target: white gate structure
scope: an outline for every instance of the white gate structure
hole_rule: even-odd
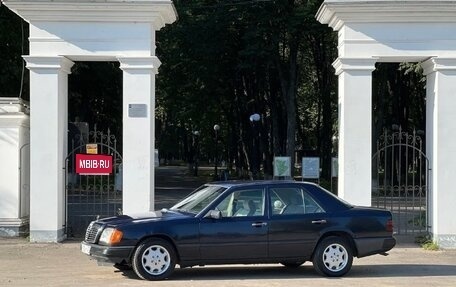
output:
[[[155,78],[160,62],[155,55],[155,31],[176,20],[176,13],[171,0],[39,0],[1,0],[3,4],[27,21],[30,25],[30,55],[24,56],[30,73],[30,181],[30,242],[55,242],[63,240],[66,236],[64,227],[65,221],[64,207],[65,175],[64,167],[67,154],[67,131],[68,121],[67,80],[75,61],[118,61],[123,72],[123,207],[125,213],[150,211],[154,209],[154,152]]]
[[[371,206],[372,160],[372,72],[375,68],[375,64],[381,62],[420,62],[427,77],[426,112],[426,153],[430,166],[429,185],[428,230],[439,245],[444,248],[456,248],[456,211],[454,207],[456,200],[455,184],[456,172],[456,35],[456,0],[403,0],[399,1],[385,0],[325,0],[316,15],[317,20],[328,25],[338,32],[338,58],[333,64],[339,79],[339,195],[352,203]]]
[[[0,97],[0,237],[9,237],[22,236],[28,234],[29,218],[29,150],[30,146],[29,141],[29,116],[28,103],[19,98],[6,98]]]

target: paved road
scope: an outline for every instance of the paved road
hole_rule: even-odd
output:
[[[60,244],[31,244],[22,239],[0,239],[0,286],[147,286],[190,287],[194,286],[203,287],[221,287],[246,286],[250,287],[281,286],[291,287],[296,286],[408,286],[452,286],[456,286],[456,250],[450,251],[425,251],[416,247],[403,246],[392,250],[390,256],[385,257],[378,255],[355,260],[352,270],[346,277],[334,279],[324,278],[318,275],[313,269],[312,265],[308,263],[297,269],[288,269],[276,264],[259,265],[212,266],[183,269],[176,269],[174,275],[168,280],[154,283],[139,280],[132,271],[121,272],[110,266],[97,266],[96,262],[80,252],[78,242],[67,242]]]
[[[186,174],[188,170],[186,167],[160,167],[155,170],[155,209],[168,208],[175,204],[182,198],[204,183],[201,179],[190,176]]]

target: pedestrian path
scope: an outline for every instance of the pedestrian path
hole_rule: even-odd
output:
[[[172,206],[195,189],[205,183],[202,179],[188,174],[188,168],[183,166],[164,166],[155,168],[155,209],[158,210],[162,208],[168,208]]]

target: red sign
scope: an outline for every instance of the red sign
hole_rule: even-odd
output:
[[[112,156],[110,155],[83,154],[76,154],[76,173],[84,175],[107,175],[112,173]]]

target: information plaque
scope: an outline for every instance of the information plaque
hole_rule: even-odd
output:
[[[132,118],[143,118],[147,117],[147,105],[145,104],[129,104],[128,107],[128,116]]]

